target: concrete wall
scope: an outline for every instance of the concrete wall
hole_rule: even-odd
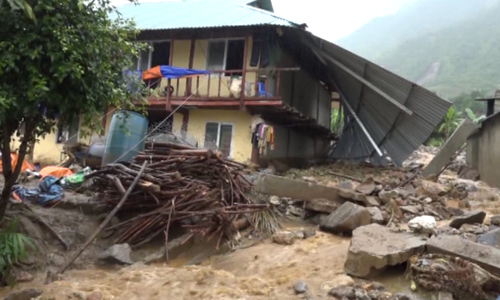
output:
[[[33,162],[39,162],[42,166],[59,164],[64,157],[60,156],[63,151],[64,143],[56,143],[56,128],[54,127],[51,132],[42,137],[40,137],[35,145],[33,153]],[[92,141],[94,141],[99,138],[99,134],[94,134],[85,137],[78,135],[78,141],[82,143],[88,144]],[[14,139],[11,144],[11,149],[16,150],[21,145],[17,139]],[[109,124],[112,114],[108,115],[105,133],[109,127]],[[83,125],[79,124],[80,128]],[[113,111],[110,109],[110,113]]]
[[[194,110],[190,110],[189,115],[188,129],[187,132],[188,136],[198,141],[200,147],[204,147],[205,127],[207,122],[214,122],[225,123],[233,125],[233,133],[231,147],[231,158],[240,162],[249,162],[252,150],[251,137],[251,129],[250,127],[252,116],[244,112],[236,110],[221,110],[198,109]],[[178,132],[182,123],[182,115],[176,113],[174,116],[173,128],[174,132]]]
[[[467,160],[469,164],[479,172],[481,180],[487,182],[489,185],[500,188],[500,178],[498,169],[500,165],[500,118],[497,116],[483,123],[481,128],[477,133],[470,136],[467,142]]]

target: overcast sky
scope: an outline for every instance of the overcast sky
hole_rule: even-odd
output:
[[[306,0],[272,0],[275,13],[283,17],[299,23],[306,23],[311,31],[317,35],[327,40],[334,41],[344,36],[348,35],[373,18],[395,13],[401,6],[405,2],[411,1],[409,0]],[[128,2],[126,0],[111,0],[117,5]],[[142,2],[165,1],[166,0],[139,0]]]

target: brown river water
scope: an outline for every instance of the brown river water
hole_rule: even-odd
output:
[[[85,270],[70,270],[65,273],[62,280],[44,285],[45,274],[38,274],[33,282],[17,284],[15,290],[32,287],[42,290],[43,294],[37,299],[84,299],[93,292],[101,293],[103,299],[125,299],[129,300],[142,299],[196,299],[213,300],[236,299],[242,300],[273,299],[299,299],[293,292],[292,285],[300,278],[307,283],[310,293],[316,300],[329,299],[326,294],[330,288],[351,281],[344,273],[343,268],[349,245],[349,239],[319,232],[315,236],[305,240],[297,241],[293,245],[285,246],[263,241],[251,247],[234,251],[207,259],[200,266],[185,266],[193,257],[195,253],[201,252],[208,247],[203,244],[196,245],[186,253],[171,261],[171,265],[167,266],[163,263],[152,265],[134,265],[119,269],[106,269],[91,265]],[[408,291],[409,282],[401,279],[401,273],[399,272],[377,278],[389,287],[391,291]],[[0,297],[12,292],[10,288],[2,288],[0,292]],[[433,299],[427,296],[414,299]]]

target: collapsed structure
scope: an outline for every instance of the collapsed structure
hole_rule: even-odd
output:
[[[271,1],[188,0],[123,5],[118,8],[123,17],[133,19],[140,30],[137,40],[147,42],[152,48],[140,53],[133,70],[158,72],[160,67],[202,71],[181,77],[142,76],[150,89],[147,108],[150,127],[148,134],[172,134],[194,146],[219,150],[228,157],[240,162],[264,163],[277,160],[298,167],[313,158],[367,160],[380,164],[388,157],[398,165],[426,140],[440,121],[450,104],[436,95],[346,50],[318,37],[306,30],[306,25],[293,22],[273,13]],[[330,131],[332,103],[340,108],[345,117],[344,130],[339,138]],[[49,151],[48,145],[67,141],[49,135],[50,142],[42,141],[35,149],[35,162],[50,154],[58,161],[60,150]],[[74,137],[68,142],[75,142],[78,138],[78,126],[67,130],[66,137]],[[109,130],[111,109],[103,121],[106,135]]]

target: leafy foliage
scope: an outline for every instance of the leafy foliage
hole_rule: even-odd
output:
[[[15,232],[18,225],[18,219],[14,219],[9,223],[4,231],[0,232],[0,280],[7,282],[11,286],[16,283],[11,271],[12,265],[16,264],[19,260],[27,258],[27,249],[36,250],[35,246],[29,238],[22,234]]]
[[[469,119],[471,119],[474,123],[478,123],[484,119],[485,119],[485,115],[482,115],[480,116],[478,118],[470,108],[466,108],[465,111]]]
[[[0,2],[0,18],[2,22],[0,29],[0,106],[0,137],[5,183],[0,201],[0,220],[5,212],[11,187],[17,179],[29,142],[52,131],[56,122],[62,127],[71,123],[80,117],[82,128],[99,129],[100,125],[99,118],[110,107],[129,109],[134,107],[133,100],[141,100],[142,96],[132,87],[123,72],[132,64],[133,57],[138,55],[142,45],[134,42],[137,33],[131,21],[122,19],[108,0],[85,1],[81,0],[26,0],[32,9],[36,23],[19,9],[10,9],[9,1]],[[20,141],[18,164],[14,170],[10,170],[10,142],[16,132]],[[114,12],[114,19],[109,18]]]
[[[445,140],[451,135],[458,126],[459,125],[461,120],[460,118],[460,114],[456,112],[456,111],[453,106],[449,108],[442,121],[438,127],[437,132],[443,134]]]
[[[12,10],[20,10],[24,11],[27,16],[31,19],[36,22],[36,20],[31,7],[26,0],[5,0],[0,0],[0,8],[4,10],[3,3],[5,1],[9,5]]]
[[[344,122],[344,115],[342,110],[338,109],[332,109],[331,114],[331,128],[332,132],[338,135],[340,135],[341,134]]]

